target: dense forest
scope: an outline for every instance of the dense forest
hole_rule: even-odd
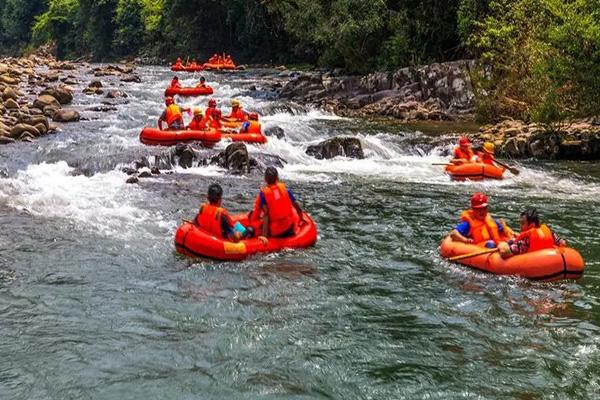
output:
[[[191,56],[202,60],[216,52],[229,51],[239,63],[259,62],[305,64],[330,68],[341,68],[350,74],[465,58],[480,59],[482,67],[474,76],[479,97],[479,114],[488,120],[500,115],[514,115],[541,121],[549,121],[566,117],[598,114],[600,107],[600,0],[370,0],[29,0],[0,0],[0,50],[5,53],[17,53],[47,43],[53,43],[60,58],[88,56],[95,60],[106,60],[132,56],[164,57]]]

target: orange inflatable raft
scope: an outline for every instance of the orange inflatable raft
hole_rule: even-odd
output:
[[[216,237],[193,224],[186,222],[178,228],[175,237],[175,245],[178,252],[191,257],[206,257],[221,260],[229,260],[236,261],[243,260],[251,254],[276,252],[286,248],[305,248],[313,246],[317,240],[317,230],[315,222],[304,212],[304,220],[296,225],[296,232],[294,236],[289,238],[270,238],[266,246],[257,238],[248,239],[235,243]],[[248,227],[248,219],[246,214],[232,217],[234,223],[239,222]]]
[[[175,65],[171,65],[171,71],[178,72],[199,72],[203,70],[203,65],[191,66],[180,65],[174,64]]]
[[[268,140],[266,136],[262,134],[258,133],[228,133],[222,132],[221,135],[222,139],[226,139],[235,142],[240,142],[258,144],[265,144]]]
[[[554,281],[568,279],[579,279],[584,273],[584,260],[576,250],[568,247],[554,247],[514,256],[504,259],[497,253],[486,254],[464,259],[457,262],[475,269],[501,275],[515,275],[534,280],[545,281]],[[449,236],[441,242],[440,253],[442,257],[447,258],[474,253],[486,249],[479,246],[453,241]]]
[[[221,135],[220,131],[213,129],[202,130],[198,131],[194,130],[161,130],[157,128],[149,127],[145,127],[140,134],[140,141],[147,145],[173,146],[179,143],[196,142],[201,142],[206,147],[212,147],[221,140]]]
[[[235,70],[237,65],[233,64],[219,63],[220,64],[214,63],[206,63],[204,64],[203,65],[203,69],[209,71],[233,70]]]
[[[494,165],[479,163],[464,163],[456,165],[453,164],[447,165],[445,171],[450,175],[453,180],[472,180],[495,179],[503,179],[503,176],[505,169]]]
[[[208,86],[201,88],[186,87],[180,88],[174,88],[170,87],[165,90],[165,96],[173,96],[177,95],[185,97],[201,96],[205,95],[209,95],[213,94],[213,88]]]

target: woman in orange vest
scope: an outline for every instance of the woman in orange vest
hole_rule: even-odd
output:
[[[467,162],[476,162],[477,158],[475,154],[471,148],[469,139],[466,137],[461,137],[459,140],[459,146],[456,147],[453,152],[454,158],[450,162],[454,164],[461,164]]]
[[[302,210],[297,201],[293,193],[287,189],[286,185],[278,181],[278,172],[276,168],[272,167],[268,167],[265,171],[265,177],[266,186],[261,189],[260,195],[260,204],[263,217],[262,234],[259,238],[264,243],[268,242],[267,237],[273,237],[282,238],[294,236],[296,224],[295,210],[300,220],[302,220]]]
[[[225,118],[227,121],[232,122],[242,122],[247,120],[248,119],[248,115],[242,108],[240,101],[236,99],[232,99],[231,104],[232,110],[231,108],[231,113],[227,116]]]
[[[494,144],[490,142],[485,142],[482,148],[482,151],[478,153],[478,156],[482,163],[491,165],[495,165],[495,159],[494,154],[495,150],[495,146]]]
[[[250,228],[245,228],[239,224],[234,224],[226,209],[221,207],[223,191],[221,186],[217,183],[209,185],[207,196],[208,203],[202,205],[199,212],[194,221],[197,226],[219,238],[227,239],[236,242],[247,237],[251,237],[253,233]]]
[[[260,122],[258,121],[259,117],[257,113],[250,113],[248,116],[249,120],[243,123],[240,133],[261,134],[262,134],[262,128]]]
[[[190,130],[194,130],[196,131],[201,130],[205,130],[207,126],[206,127],[206,122],[201,108],[198,107],[194,109],[193,114],[193,118],[189,125],[187,129]]]
[[[165,121],[169,130],[178,130],[185,129],[185,125],[183,120],[182,111],[189,111],[189,108],[180,108],[174,101],[172,97],[166,97],[165,102],[166,108],[161,115],[158,121],[158,126],[160,130],[164,130],[163,129],[162,125]]]
[[[540,219],[536,209],[532,208],[521,213],[520,220],[521,233],[517,235],[515,239],[503,244],[499,246],[501,257],[506,258],[519,254],[522,254],[539,250],[551,248],[558,246],[566,246],[566,241],[560,238],[546,225],[540,223]]]
[[[463,212],[461,215],[461,221],[451,233],[451,238],[456,241],[483,246],[490,248],[495,248],[502,242],[506,241],[515,235],[503,220],[494,219],[488,212],[488,197],[483,193],[474,193],[471,199],[471,209]]]

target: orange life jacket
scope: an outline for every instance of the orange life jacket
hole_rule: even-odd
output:
[[[454,157],[457,159],[463,159],[467,161],[472,161],[470,160],[474,157],[474,153],[470,148],[466,151],[465,151],[459,146],[457,146],[454,150]]]
[[[171,83],[170,87],[173,88],[181,88],[181,84],[177,81],[174,81],[174,79]]]
[[[265,199],[269,215],[269,230],[271,236],[277,236],[286,232],[294,223],[294,208],[286,187],[283,183],[280,182],[273,185],[267,186],[261,189]]]
[[[484,152],[479,152],[478,155],[482,163],[491,165],[495,165],[494,160],[495,160],[494,156],[488,153]]]
[[[516,238],[517,241],[522,240],[527,237],[529,238],[529,247],[528,252],[532,252],[538,250],[551,248],[555,246],[554,237],[552,232],[548,226],[543,224],[538,228],[533,228],[519,234]]]
[[[241,133],[262,134],[262,131],[260,122],[251,120],[252,121],[247,121],[245,122]]]
[[[460,219],[469,223],[470,227],[469,233],[468,235],[474,240],[476,244],[482,244],[492,239],[497,244],[502,240],[496,223],[492,217],[488,214],[483,221],[475,218],[473,210],[467,210],[462,213]]]
[[[204,83],[198,83],[196,86],[196,88],[205,88],[208,86]]]
[[[205,117],[205,119],[203,121],[207,128],[208,127],[216,129],[220,129],[222,126],[220,122],[211,116],[207,117]]]
[[[195,117],[190,123],[188,127],[188,129],[193,130],[202,130],[206,128],[206,122],[204,118],[200,120],[197,120]]]
[[[222,215],[227,215],[227,211],[222,208],[214,206],[208,203],[202,205],[199,213],[196,218],[196,222],[200,228],[216,236],[217,237],[222,238],[221,219]]]
[[[217,108],[212,107],[208,107],[205,111],[205,118],[209,118],[212,114],[212,112]]]
[[[166,112],[166,122],[170,127],[173,123],[182,118],[182,114],[181,110],[179,106],[175,104],[172,104],[167,107]]]
[[[240,107],[235,108],[237,109],[232,109],[232,110],[229,116],[227,116],[228,119],[232,119],[240,121],[244,121],[247,120],[247,113]]]

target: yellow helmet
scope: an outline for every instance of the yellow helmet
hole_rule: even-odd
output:
[[[495,150],[495,146],[493,143],[489,142],[485,142],[483,146],[483,150],[488,153],[493,154]]]
[[[241,104],[239,100],[237,99],[232,99],[231,104],[232,107],[239,107]]]
[[[193,114],[195,116],[203,116],[203,112],[201,108],[197,107],[195,109],[194,107]]]

